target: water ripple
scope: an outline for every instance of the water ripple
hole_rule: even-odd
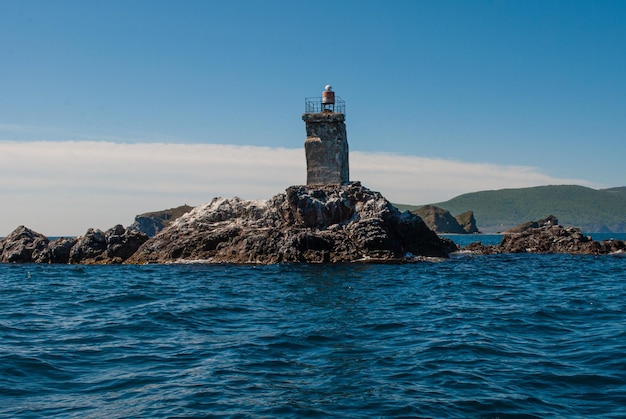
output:
[[[559,255],[462,255],[445,262],[410,265],[281,265],[254,267],[189,265],[103,266],[0,265],[0,417],[120,418],[125,417],[273,417],[325,417],[497,418],[626,417],[626,314],[626,259]]]

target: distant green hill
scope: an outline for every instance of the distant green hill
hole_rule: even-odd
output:
[[[446,209],[454,215],[469,211],[473,211],[479,229],[486,234],[505,230],[527,221],[541,219],[551,214],[556,216],[562,225],[579,227],[586,232],[626,232],[626,186],[600,190],[574,185],[557,185],[526,188],[485,191],[460,195],[448,201],[430,204]],[[419,206],[396,205],[402,210],[419,208]]]

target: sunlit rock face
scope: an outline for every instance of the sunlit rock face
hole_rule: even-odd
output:
[[[24,226],[20,226],[0,241],[0,262],[7,263],[27,263],[42,259],[46,252],[50,241],[47,237]]]
[[[130,228],[141,232],[145,234],[149,237],[153,237],[176,219],[185,213],[190,211],[193,207],[186,205],[159,211],[146,213],[135,216],[135,221],[129,226]]]
[[[146,243],[129,259],[127,263],[155,263],[193,261],[219,263],[257,263],[262,264],[288,262],[342,262],[365,261],[393,262],[413,260],[418,256],[447,257],[451,244],[442,240],[424,224],[420,218],[408,212],[401,213],[379,193],[371,191],[357,182],[341,185],[294,186],[266,201],[250,201],[237,198],[216,198],[208,204],[199,206],[175,221],[167,228]]]

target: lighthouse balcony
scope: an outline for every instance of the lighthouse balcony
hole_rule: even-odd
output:
[[[334,103],[325,103],[323,97],[313,97],[305,98],[305,114],[320,113],[338,113],[345,114],[345,101],[340,98],[335,96],[334,99]]]

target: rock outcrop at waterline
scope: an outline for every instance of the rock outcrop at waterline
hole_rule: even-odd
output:
[[[589,236],[584,235],[579,228],[551,224],[547,224],[541,227],[524,229],[521,233],[506,234],[499,245],[486,246],[479,242],[470,244],[464,247],[463,250],[483,254],[512,253],[556,253],[579,254],[604,254],[626,252],[626,242],[619,240],[604,240],[599,242],[594,240]]]
[[[172,222],[184,214],[192,210],[194,208],[185,204],[186,205],[179,206],[179,207],[137,215],[134,222],[129,227],[129,228],[143,232],[149,237],[152,237],[165,228]]]
[[[431,205],[426,205],[410,212],[419,216],[425,222],[428,227],[437,233],[447,234],[470,234],[479,233],[474,216],[472,211],[467,211],[454,217],[449,211],[442,208]]]
[[[200,261],[216,263],[226,263],[337,262],[368,261],[394,262],[417,256],[447,257],[456,247],[452,242],[441,239],[417,216],[408,212],[401,213],[379,193],[371,191],[357,182],[343,185],[294,186],[266,201],[251,201],[234,198],[229,199],[215,198],[212,202],[195,208],[175,221],[171,225],[141,246],[126,263],[160,263],[178,261]]]
[[[135,252],[148,238],[145,234],[130,228],[126,229],[119,224],[104,232],[98,229],[89,229],[84,236],[69,238],[60,238],[51,240],[43,235],[25,227],[20,226],[0,241],[0,262],[7,263],[47,263],[118,264],[123,262]]]
[[[504,234],[508,234],[519,233],[529,230],[529,229],[545,227],[553,225],[559,225],[558,218],[553,215],[548,215],[546,218],[534,221],[529,221],[521,224],[508,230],[504,231]]]

